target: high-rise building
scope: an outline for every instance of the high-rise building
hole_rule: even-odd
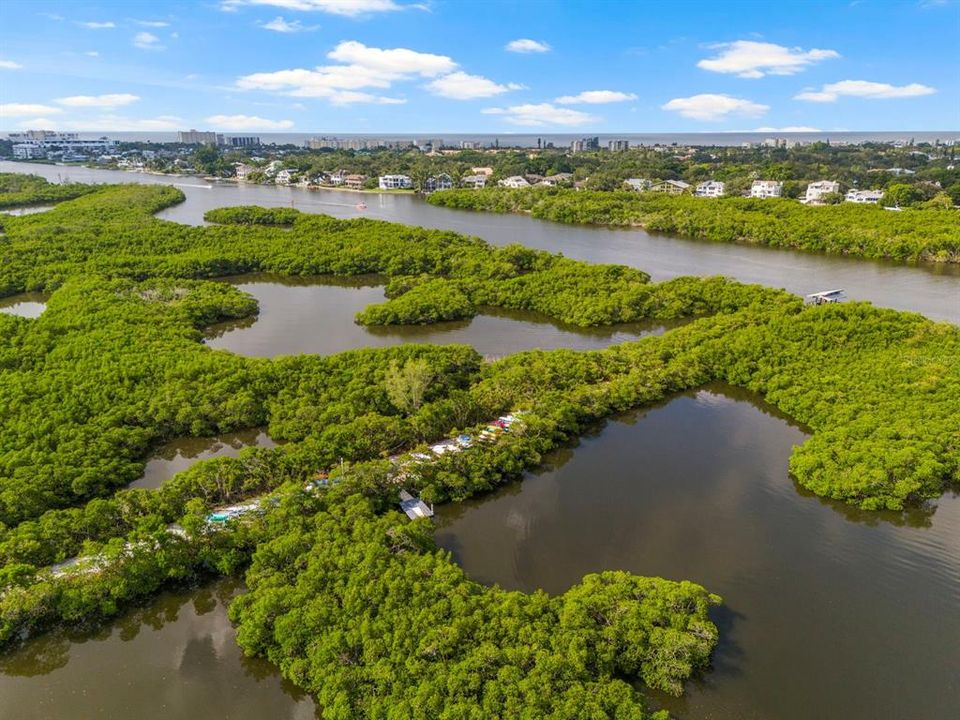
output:
[[[608,150],[615,152],[620,152],[629,150],[629,141],[624,139],[619,139],[617,140],[612,140],[608,141]]]
[[[177,134],[177,142],[181,144],[192,145],[206,144],[211,145],[218,145],[223,144],[223,135],[210,131],[198,131],[193,128],[188,131],[179,131]]]
[[[571,142],[571,152],[575,153],[594,150],[599,150],[599,137],[593,137],[591,138],[582,138]]]
[[[233,147],[253,147],[261,145],[261,139],[257,136],[229,136],[227,139],[229,145]]]

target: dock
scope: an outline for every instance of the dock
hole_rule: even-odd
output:
[[[819,305],[826,304],[836,303],[840,302],[846,298],[846,292],[842,289],[834,289],[810,294],[805,296],[805,304]]]
[[[400,506],[410,519],[415,520],[421,518],[428,518],[434,515],[433,508],[411,494],[405,490],[400,490]]]

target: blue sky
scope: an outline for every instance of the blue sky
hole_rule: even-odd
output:
[[[208,0],[183,2],[3,0],[0,4],[0,129],[43,128],[104,131],[214,129],[235,133],[275,131],[340,133],[439,132],[680,132],[802,128],[826,130],[956,130],[960,126],[960,0],[906,0],[665,2],[452,0]]]

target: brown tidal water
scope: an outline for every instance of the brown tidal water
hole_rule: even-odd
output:
[[[277,670],[266,661],[244,657],[235,641],[235,632],[226,615],[226,605],[237,590],[236,582],[220,581],[200,589],[163,593],[148,605],[129,612],[96,632],[52,633],[0,657],[0,718],[15,720],[168,720],[194,718],[225,720],[309,720],[317,716],[313,700],[279,677]]]
[[[158,214],[160,218],[187,224],[203,224],[203,213],[213,208],[250,204],[268,207],[294,207],[304,212],[327,214],[342,218],[365,217],[427,227],[452,230],[480,237],[494,245],[516,243],[591,262],[623,264],[645,270],[657,281],[683,275],[725,275],[741,281],[785,289],[801,295],[832,288],[844,288],[852,299],[868,300],[879,306],[918,312],[937,320],[960,323],[960,264],[908,264],[811,253],[759,246],[710,242],[631,229],[553,223],[521,215],[500,215],[435,207],[408,193],[361,194],[334,190],[310,190],[294,187],[209,183],[199,178],[159,176],[118,171],[1,161],[0,171],[36,174],[55,182],[65,180],[94,183],[135,183],[175,185],[185,193],[187,200]],[[358,211],[356,205],[363,198],[367,210]]]
[[[573,447],[549,455],[546,467],[493,494],[461,504],[438,507],[437,543],[450,550],[472,578],[511,589],[563,592],[587,573],[610,569],[698,582],[725,599],[712,615],[722,632],[711,672],[689,684],[683,698],[654,698],[681,719],[774,720],[913,718],[931,720],[954,718],[960,705],[960,496],[950,492],[928,507],[905,514],[870,514],[818,499],[799,489],[787,474],[787,461],[792,447],[804,441],[806,432],[753,394],[719,384],[611,420]]]
[[[381,279],[374,277],[346,278],[329,276],[296,278],[265,274],[248,274],[224,279],[259,300],[258,316],[214,325],[207,331],[207,343],[210,347],[229,350],[242,355],[262,357],[308,353],[326,355],[358,348],[392,346],[404,343],[469,344],[484,356],[495,357],[527,349],[597,349],[652,334],[658,334],[680,323],[660,321],[624,324],[603,328],[581,328],[555,322],[538,313],[482,307],[482,314],[472,319],[419,326],[364,327],[353,322],[355,315],[366,306],[385,301]]]
[[[130,488],[156,489],[165,481],[199,461],[219,457],[237,457],[244,447],[273,447],[277,444],[262,430],[251,429],[225,434],[212,438],[180,438],[166,443],[156,450],[148,460],[142,477],[130,484]]]

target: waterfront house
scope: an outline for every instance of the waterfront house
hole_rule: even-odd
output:
[[[573,176],[571,173],[557,173],[543,178],[536,184],[542,186],[554,187],[557,186],[568,186],[572,184]]]
[[[725,183],[721,181],[711,181],[700,182],[696,187],[695,195],[699,197],[722,197],[725,193]]]
[[[385,175],[379,177],[379,189],[384,190],[412,189],[413,185],[411,178],[405,175],[395,174],[397,175]]]
[[[653,184],[650,180],[641,178],[631,178],[624,181],[624,186],[629,190],[637,192],[643,192],[649,190]]]
[[[777,198],[782,197],[783,183],[779,181],[765,180],[755,180],[752,184],[750,191],[750,197],[762,199],[771,198]]]
[[[236,163],[234,164],[236,179],[240,182],[245,182],[250,174],[256,170],[255,166],[243,163]]]
[[[430,193],[439,190],[451,189],[453,186],[452,178],[448,174],[442,173],[436,176],[432,176],[427,178],[424,185],[424,192]]]
[[[686,182],[675,180],[666,180],[655,184],[650,187],[650,191],[653,192],[664,193],[674,195],[682,194],[688,191],[691,186]]]
[[[270,178],[274,178],[280,171],[283,167],[282,162],[278,160],[274,160],[264,167],[263,171],[265,175]]]
[[[884,194],[884,190],[860,190],[850,189],[845,196],[845,201],[861,204],[874,204],[879,203]]]
[[[344,185],[348,174],[345,170],[341,169],[329,174],[328,179],[329,183],[334,186],[339,186]]]
[[[839,182],[831,181],[819,181],[808,184],[805,195],[801,202],[810,205],[820,205],[825,203],[823,199],[826,195],[840,192],[840,186]]]
[[[360,174],[349,174],[344,176],[342,184],[347,188],[353,190],[359,190],[363,188],[363,185],[367,178],[367,176]]]
[[[478,174],[465,176],[461,180],[461,186],[465,188],[481,189],[485,187],[487,179],[487,175]]]
[[[512,176],[507,178],[506,178],[499,181],[499,186],[509,188],[525,188],[530,186],[528,182],[523,176]]]
[[[284,169],[277,172],[274,179],[274,182],[279,185],[290,185],[295,174],[295,172],[288,169]]]

